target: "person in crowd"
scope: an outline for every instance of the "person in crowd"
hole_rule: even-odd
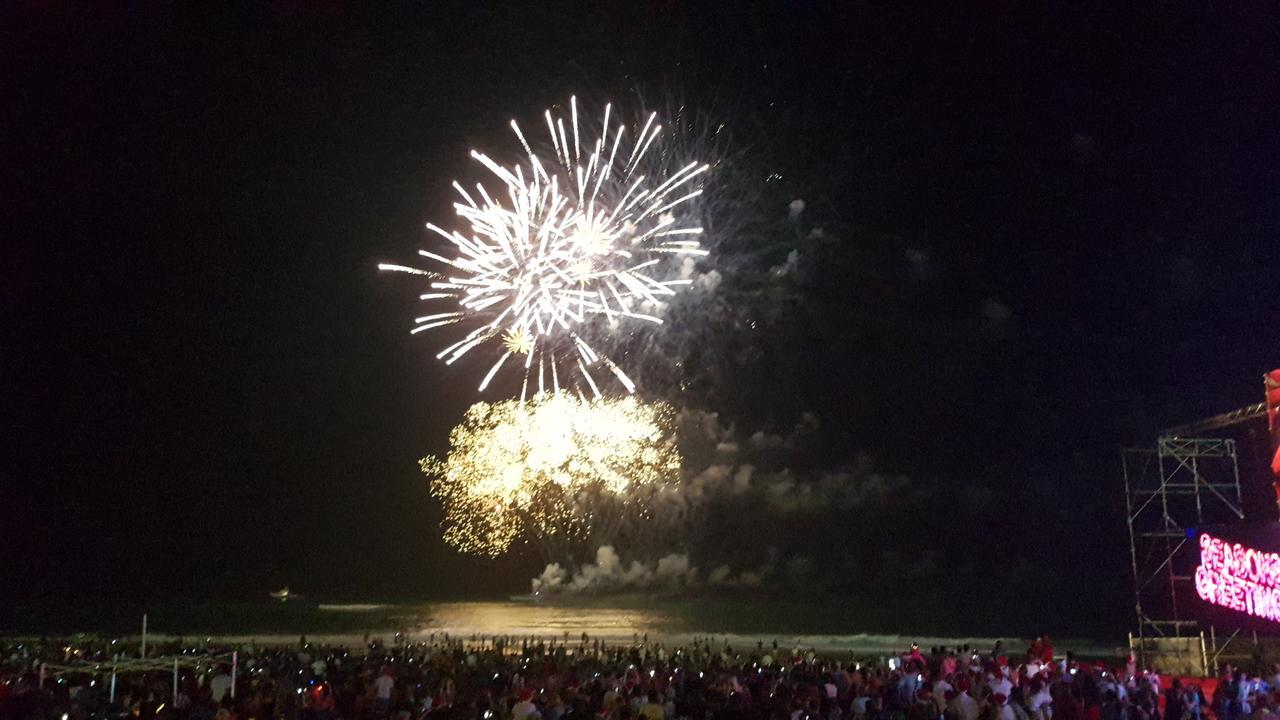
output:
[[[973,694],[976,689],[967,681],[958,685],[956,695],[948,704],[947,715],[952,716],[957,720],[977,720],[982,710],[977,697]],[[977,691],[980,695],[981,686],[977,686]]]
[[[392,694],[395,688],[395,669],[390,665],[384,665],[378,676],[373,682],[375,703],[380,713],[384,714],[390,709]]]
[[[926,681],[918,689],[914,700],[908,709],[906,716],[907,720],[937,720],[938,716],[937,707],[932,698],[932,686]]]
[[[666,720],[666,713],[665,704],[660,693],[656,690],[652,690],[647,693],[647,701],[640,708],[637,715],[644,720]]]
[[[534,694],[532,690],[528,687],[520,689],[518,697],[518,701],[512,705],[509,716],[511,720],[540,720],[541,715],[537,705],[533,702]]]
[[[1029,688],[1030,693],[1025,702],[1031,720],[1053,720],[1052,705],[1052,699],[1048,685],[1041,676],[1030,681]],[[1123,720],[1121,717],[1115,720]]]

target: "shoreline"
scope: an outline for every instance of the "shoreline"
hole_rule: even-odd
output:
[[[919,634],[821,630],[821,618],[788,621],[780,616],[752,617],[733,628],[733,619],[715,618],[709,621],[651,604],[648,608],[623,607],[629,599],[621,599],[611,607],[605,601],[593,603],[461,602],[414,605],[367,603],[265,606],[262,610],[288,615],[289,622],[271,628],[270,620],[256,619],[267,627],[259,631],[234,629],[234,619],[222,617],[220,624],[232,626],[217,632],[172,632],[182,619],[170,619],[147,635],[149,643],[191,642],[218,645],[250,645],[273,647],[296,647],[303,636],[311,643],[359,647],[369,640],[394,645],[398,634],[403,642],[422,642],[434,635],[447,634],[455,638],[489,638],[501,636],[576,644],[582,634],[613,646],[626,646],[646,636],[651,644],[688,647],[696,638],[730,645],[737,651],[751,650],[760,645],[770,649],[776,640],[779,650],[810,650],[828,656],[888,657],[908,650],[913,642],[925,648],[969,646],[985,653],[1000,639],[1013,655],[1030,645],[1026,638],[980,634]],[[1083,657],[1102,659],[1122,657],[1128,650],[1123,638],[1113,643],[1092,638],[1055,638],[1055,646]],[[49,633],[47,638],[89,634],[135,644],[141,640],[139,629],[119,636],[108,633]],[[4,633],[6,639],[23,642],[39,640],[41,633]],[[325,627],[325,619],[339,619],[342,628]]]

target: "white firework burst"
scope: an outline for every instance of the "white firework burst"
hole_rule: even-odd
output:
[[[624,122],[611,125],[612,107],[606,104],[598,133],[580,126],[576,98],[570,98],[570,125],[547,110],[544,116],[551,143],[545,152],[535,152],[514,119],[510,124],[525,153],[525,160],[507,167],[474,150],[470,154],[501,183],[493,193],[481,182],[471,191],[454,181],[459,200],[453,204],[464,229],[447,230],[430,223],[426,227],[449,242],[447,253],[419,252],[441,266],[423,299],[444,305],[416,319],[412,333],[454,324],[476,325],[436,356],[450,365],[475,349],[492,343],[500,353],[479,386],[482,391],[508,362],[524,371],[523,398],[534,381],[537,391],[560,391],[559,367],[575,369],[593,395],[600,397],[600,376],[610,374],[630,393],[636,386],[617,364],[591,346],[581,334],[584,324],[595,321],[663,322],[652,310],[690,281],[663,277],[664,255],[707,255],[700,242],[702,231],[686,205],[702,193],[700,182],[710,166],[696,161],[658,178],[638,173],[663,130],[652,113],[632,138]],[[421,269],[385,264],[380,269],[423,274]]]

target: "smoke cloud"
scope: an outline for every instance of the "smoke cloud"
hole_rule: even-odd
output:
[[[680,592],[704,587],[757,588],[772,580],[803,582],[823,565],[811,557],[811,544],[837,546],[839,539],[823,535],[843,526],[840,518],[864,516],[864,525],[909,488],[906,478],[878,474],[865,459],[839,471],[810,473],[795,470],[796,458],[810,453],[821,424],[815,416],[805,415],[785,433],[755,432],[743,438],[715,413],[687,409],[677,416],[677,443],[684,459],[679,482],[645,488],[645,496],[633,498],[635,506],[644,509],[619,526],[617,533],[595,549],[589,562],[551,562],[532,582],[532,591],[542,594],[601,594],[625,591]]]
[[[542,574],[531,581],[534,594],[609,593],[629,591],[676,592],[705,586],[722,588],[739,587],[758,587],[769,570],[735,572],[727,565],[720,565],[705,575],[691,563],[687,553],[668,554],[650,562],[635,560],[625,563],[613,547],[608,545],[598,548],[594,562],[585,564],[572,572],[557,563],[548,564]]]

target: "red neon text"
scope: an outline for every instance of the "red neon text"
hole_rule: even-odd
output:
[[[1280,554],[1262,551],[1239,544],[1225,541],[1207,534],[1200,534],[1201,563],[1195,571],[1195,583],[1198,595],[1207,602],[1269,620],[1280,622]]]

